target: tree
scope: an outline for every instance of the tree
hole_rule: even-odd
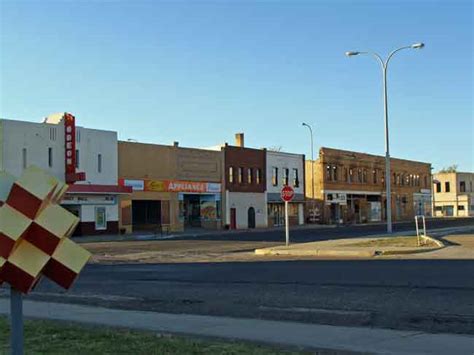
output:
[[[270,146],[272,147],[268,147],[267,150],[270,151],[277,152],[281,152],[283,148],[282,146]]]
[[[439,173],[453,173],[457,172],[458,166],[457,164],[452,164],[454,165],[451,165],[440,170]]]

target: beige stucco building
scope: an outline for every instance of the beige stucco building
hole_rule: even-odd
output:
[[[451,173],[438,173],[434,175],[434,197],[433,202],[435,209],[435,214],[438,218],[442,216],[449,217],[461,217],[474,216],[474,173],[453,172]]]
[[[121,202],[120,215],[121,227],[128,232],[132,231],[162,228],[171,231],[181,231],[187,228],[200,228],[217,229],[222,227],[221,218],[222,214],[221,197],[222,164],[223,152],[179,147],[178,142],[172,146],[119,141],[118,152],[119,162],[118,166],[119,184],[132,187],[133,192],[130,198],[124,198]]]

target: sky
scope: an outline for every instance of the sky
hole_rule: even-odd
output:
[[[410,49],[397,52],[388,65],[388,95],[391,156],[432,163],[435,171],[455,163],[461,171],[474,171],[473,74],[473,6],[471,1],[223,1],[42,1],[0,0],[0,117],[38,122],[51,113],[65,111],[73,113],[79,126],[117,131],[120,139],[165,144],[178,141],[181,146],[204,147],[234,141],[234,133],[244,132],[247,147],[280,147],[285,151],[310,155],[310,134],[303,121],[313,126],[315,151],[323,146],[383,155],[385,151],[382,79],[382,69],[373,57],[363,55],[348,58],[344,54],[347,50],[375,51],[385,58],[392,49],[422,41],[427,46],[420,50]]]

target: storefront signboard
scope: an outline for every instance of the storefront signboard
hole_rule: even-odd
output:
[[[221,192],[221,184],[219,183],[185,181],[175,180],[153,180],[143,179],[145,180],[137,179],[119,179],[119,186],[128,186],[132,187],[133,191],[165,192],[199,193],[208,193],[217,194]]]

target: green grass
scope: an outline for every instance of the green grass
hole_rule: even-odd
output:
[[[364,247],[413,247],[415,248],[419,246],[418,244],[417,237],[413,236],[408,237],[398,237],[379,239],[374,239],[367,241],[346,244],[343,246]],[[438,245],[430,241],[426,242],[421,239],[421,246],[426,247],[437,247]]]
[[[84,326],[70,323],[34,320],[26,320],[25,325],[25,354],[76,354],[80,355],[93,354],[158,354],[162,355],[171,354],[220,354],[224,355],[239,354],[267,355],[274,354],[305,354],[302,352],[281,350],[273,347],[240,342],[210,341],[199,340],[177,336],[160,335],[150,332],[131,331],[127,330],[101,327]],[[6,318],[0,316],[0,354],[9,354],[9,324]]]

